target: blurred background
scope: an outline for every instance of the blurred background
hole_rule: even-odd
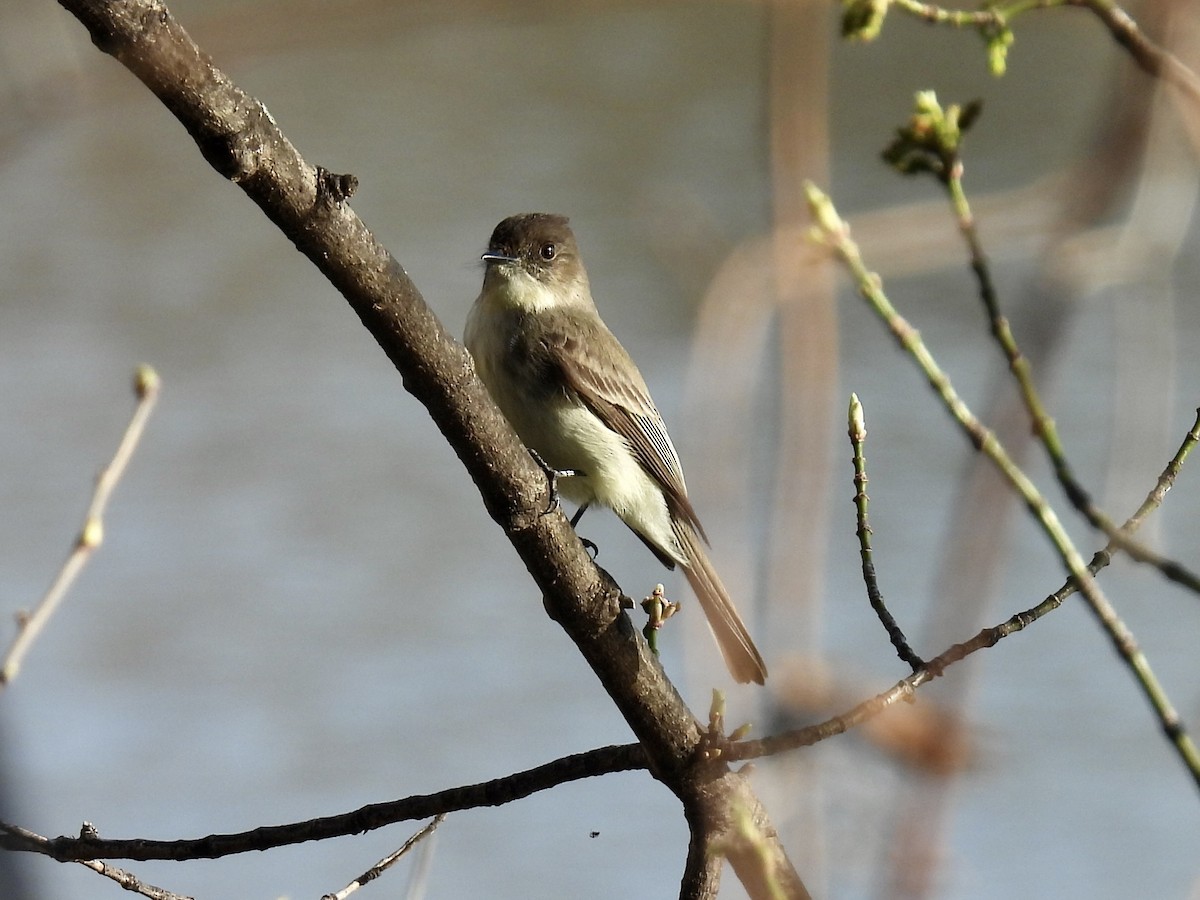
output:
[[[1064,572],[1035,525],[998,490],[912,367],[838,273],[805,244],[802,179],[829,189],[902,313],[921,331],[967,401],[1011,441],[1089,556],[1102,543],[1068,511],[1019,409],[937,185],[891,174],[878,156],[925,88],[947,103],[982,98],[985,111],[966,142],[966,180],[1000,291],[1081,479],[1116,520],[1132,513],[1192,423],[1200,387],[1191,122],[1081,9],[1022,17],[1005,78],[989,76],[981,40],[891,17],[875,44],[841,43],[837,8],[816,4],[579,2],[179,2],[170,9],[237,84],[263,101],[308,161],[361,179],[352,205],[404,265],[451,332],[459,334],[482,277],[477,257],[501,217],[534,209],[571,215],[602,314],[639,363],[675,436],[714,554],[773,670],[767,690],[731,686],[697,614],[671,621],[662,661],[701,718],[714,686],[729,690],[730,724],[753,721],[756,736],[833,714],[905,676],[867,602],[858,567],[845,410],[852,390],[866,405],[872,522],[881,589],[919,652],[928,657],[1056,591]],[[113,452],[130,410],[133,367],[150,362],[164,380],[160,404],[106,518],[106,541],[0,701],[4,818],[45,834],[76,833],[87,819],[106,837],[186,838],[343,812],[366,804],[488,779],[631,736],[573,647],[543,613],[538,594],[453,455],[345,303],[243,195],[208,169],[176,120],[53,2],[0,2],[0,613],[34,605],[72,545],[97,472]],[[953,670],[913,706],[817,747],[756,764],[754,782],[811,890],[824,897],[1200,897],[1200,811],[1194,786],[1100,629],[1077,601]],[[563,786],[506,807],[453,814],[425,847],[427,897],[665,897],[677,894],[687,835],[673,798],[643,773]],[[312,897],[338,889],[420,827],[409,822],[362,836],[213,861],[128,866],[142,879],[197,898]],[[1101,578],[1188,724],[1200,724],[1200,600],[1122,559]],[[629,595],[685,591],[610,514],[592,512],[580,526]],[[106,898],[120,890],[80,867],[5,854],[4,898]],[[1161,551],[1200,567],[1200,477],[1195,460],[1141,535]],[[1194,6],[1162,1],[1133,9],[1146,29],[1195,61]],[[402,897],[413,865],[405,861],[367,892]],[[722,897],[743,895],[728,873]]]

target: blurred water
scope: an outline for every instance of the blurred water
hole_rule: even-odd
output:
[[[4,697],[0,717],[16,821],[46,834],[74,833],[86,817],[106,836],[186,837],[334,813],[372,802],[489,778],[629,735],[583,664],[542,613],[536,592],[438,435],[344,303],[238,191],[209,172],[172,118],[53,5],[4,4],[1,44],[10,114],[0,151],[0,605],[8,611],[32,604],[69,548],[96,470],[113,448],[131,404],[126,386],[135,363],[152,362],[165,380],[161,405],[110,510],[104,546]],[[656,254],[663,210],[700,209],[729,242],[763,231],[769,216],[763,89],[764,11],[738,4],[650,7],[353,6],[341,16],[316,7],[181,3],[171,9],[240,84],[262,98],[309,160],[362,179],[354,204],[456,333],[479,286],[478,256],[495,221],[518,210],[549,209],[573,216],[606,318],[641,364],[670,422],[678,415],[692,295]],[[1193,791],[1098,630],[1073,606],[988,654],[973,720],[983,732],[983,761],[960,789],[944,865],[943,896],[1183,896],[1198,874],[1200,816]],[[1103,91],[1079,92],[1116,54],[1085,19],[1048,18],[1018,43],[1007,83],[988,81],[975,41],[901,29],[893,44],[835,53],[835,190],[848,209],[920,193],[883,172],[874,156],[918,87],[988,99],[969,169],[979,187],[1019,184],[1077,149]],[[658,897],[675,894],[687,839],[671,798],[644,774],[568,786],[509,807],[455,815],[440,829],[428,896]],[[873,321],[848,299],[844,309],[843,390],[864,396],[873,434],[872,508],[888,595],[913,616],[930,588],[953,475],[966,451]],[[310,896],[336,889],[415,830],[404,824],[369,836],[214,862],[130,866],[142,878],[200,898]],[[849,738],[826,749],[830,895],[869,894],[892,774]],[[1112,417],[1109,302],[1137,302],[1122,295],[1083,310],[1063,351],[1060,424],[1091,484],[1101,478]],[[1193,660],[1197,602],[1124,565],[1107,581],[1187,717],[1200,713]],[[837,492],[826,629],[829,660],[881,688],[900,676],[865,608],[853,561],[848,481]],[[993,371],[967,278],[897,285],[912,316],[975,401]],[[1061,579],[1039,536],[1022,520],[1001,605],[1008,610],[1032,605]],[[652,559],[607,516],[586,523],[626,587],[662,578]],[[1169,551],[1195,561],[1200,490],[1187,472],[1162,514]],[[25,867],[40,898],[104,896],[93,873],[35,860]],[[1181,368],[1170,441],[1150,454],[1161,465],[1190,421],[1199,373]],[[1180,348],[1197,339],[1195,303],[1186,293],[1176,321]],[[703,426],[684,424],[681,453],[703,455]],[[796,759],[763,767],[765,789],[798,768]],[[779,632],[764,642],[770,659],[783,659],[790,639]],[[712,532],[729,527],[705,507],[703,481],[693,487]],[[999,266],[1002,288],[1020,284],[1022,269]],[[793,797],[779,793],[772,813],[786,823]],[[697,684],[688,699],[702,712],[708,685]],[[1061,64],[1063,42],[1087,49]],[[1027,134],[1045,138],[1032,160]],[[828,438],[844,459],[842,429]]]

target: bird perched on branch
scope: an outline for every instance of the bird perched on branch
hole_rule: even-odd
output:
[[[636,364],[599,317],[574,235],[565,216],[537,213],[508,217],[495,228],[482,259],[486,263],[482,290],[469,315],[464,338],[482,381],[523,442],[563,477],[559,481],[562,494],[581,505],[572,525],[591,503],[611,508],[668,568],[680,566],[698,599],[730,672],[737,682],[765,683],[766,666],[706,553],[706,536],[688,496],[678,456]]]

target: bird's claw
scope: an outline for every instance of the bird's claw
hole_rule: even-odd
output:
[[[545,461],[536,451],[529,449],[530,456],[546,475],[549,485],[549,503],[541,515],[548,515],[560,507],[560,498],[557,483],[559,478],[578,476],[584,474],[576,470],[570,469],[558,470]]]

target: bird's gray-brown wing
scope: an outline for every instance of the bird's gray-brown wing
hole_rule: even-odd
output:
[[[597,320],[591,328],[566,330],[552,328],[542,335],[544,348],[560,372],[564,382],[605,425],[626,440],[639,463],[662,488],[673,517],[686,521],[706,540],[703,529],[688,497],[681,465],[664,423],[635,364],[611,332]]]
[[[662,487],[673,521],[673,529],[686,558],[681,567],[698,598],[730,672],[739,683],[765,683],[767,669],[730,597],[716,573],[700,542],[707,540],[686,492],[681,465],[660,415],[637,368],[612,334],[598,320],[594,327],[579,329],[548,329],[541,338],[547,362],[557,369],[563,384],[609,427],[628,442],[640,464]],[[674,561],[645,537],[639,535],[663,563],[673,568]]]

